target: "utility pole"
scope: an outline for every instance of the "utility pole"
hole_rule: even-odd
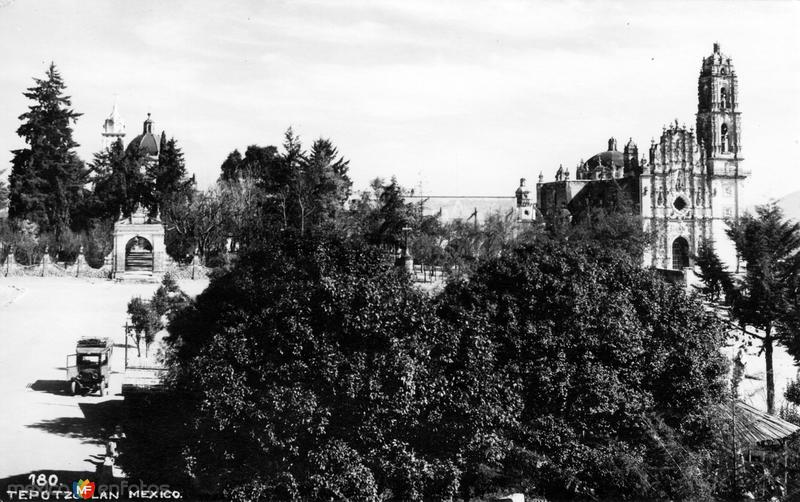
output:
[[[737,493],[737,463],[736,440],[736,409],[735,405],[736,399],[736,395],[734,391],[731,401],[732,423],[732,434],[731,432],[732,444],[733,465],[732,474],[732,495],[735,497]]]

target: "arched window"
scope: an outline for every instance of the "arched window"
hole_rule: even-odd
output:
[[[721,139],[720,143],[722,152],[726,152],[728,149],[728,128],[727,124],[722,124],[721,129]]]
[[[689,267],[689,243],[682,237],[677,237],[672,244],[672,268],[678,270]]]
[[[721,90],[721,97],[720,102],[721,100],[721,106],[725,108],[728,108],[728,95],[726,87],[722,87]]]

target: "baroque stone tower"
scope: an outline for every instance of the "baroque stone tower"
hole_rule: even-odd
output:
[[[675,123],[663,129],[660,140],[651,144],[649,161],[641,176],[642,214],[646,228],[654,231],[656,240],[649,256],[644,261],[658,268],[678,270],[692,266],[693,256],[704,241],[712,242],[719,256],[731,271],[737,271],[738,263],[734,245],[726,235],[727,221],[734,221],[739,217],[741,184],[748,174],[741,168],[741,115],[738,109],[738,82],[731,59],[720,52],[720,44],[714,43],[712,55],[703,59],[698,84],[698,109],[696,117],[696,131]]]
[[[742,167],[741,114],[739,107],[738,78],[730,58],[721,52],[719,43],[714,43],[712,55],[703,59],[698,85],[698,101],[697,124],[698,143],[703,151],[705,158],[711,213],[708,217],[712,220],[711,238],[719,255],[732,271],[737,271],[738,263],[734,246],[725,233],[726,225],[725,220],[738,220],[741,211],[740,198],[742,181],[749,175],[749,171]]]

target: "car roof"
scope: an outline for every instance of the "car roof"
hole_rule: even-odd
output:
[[[108,337],[99,338],[97,337],[84,337],[80,339],[79,338],[76,349],[76,353],[81,354],[99,354],[105,352],[110,351],[113,346],[113,341]]]
[[[105,337],[101,338],[97,337],[88,337],[83,337],[78,340],[77,347],[109,347],[113,345],[113,343],[110,337]]]
[[[77,347],[76,352],[78,354],[84,354],[82,355],[90,354],[88,355],[95,354],[102,354],[111,350],[111,348],[99,347]]]

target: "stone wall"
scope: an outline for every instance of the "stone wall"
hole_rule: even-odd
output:
[[[8,255],[4,261],[0,261],[0,277],[69,277],[99,279],[111,279],[113,269],[111,256],[107,257],[103,266],[99,268],[91,267],[86,261],[82,252],[74,263],[69,264],[53,262],[49,255],[45,254],[40,263],[32,265],[22,265],[16,262],[13,252]],[[210,269],[202,265],[197,257],[191,264],[183,265],[167,260],[164,272],[169,272],[177,279],[206,279],[209,275]],[[159,275],[153,274],[158,279]]]

